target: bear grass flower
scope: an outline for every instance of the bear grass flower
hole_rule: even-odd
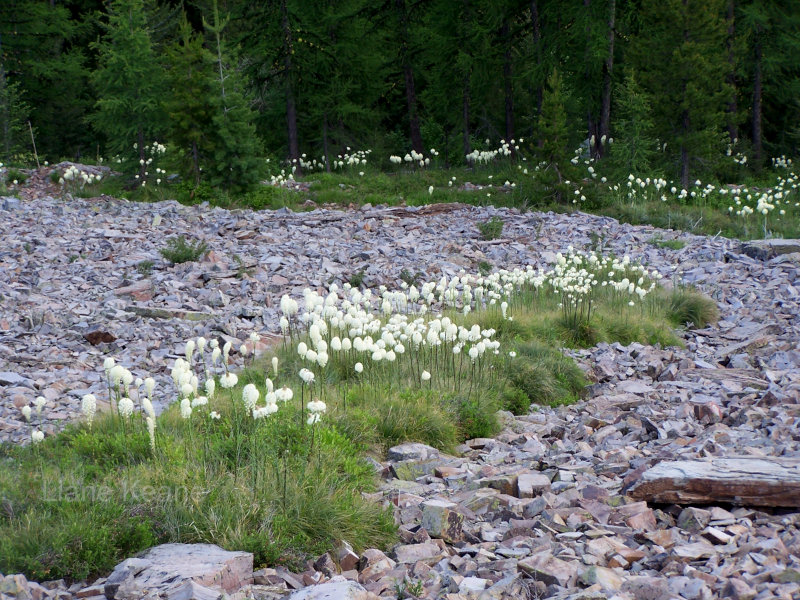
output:
[[[313,382],[315,378],[315,376],[313,372],[305,368],[304,368],[299,371],[299,375],[301,379],[302,379],[304,383],[309,384]]]
[[[82,397],[82,402],[81,406],[83,414],[86,416],[89,428],[91,428],[92,423],[96,412],[97,406],[97,402],[95,396],[91,394],[87,394]]]
[[[155,453],[155,433],[156,423],[154,417],[148,416],[145,420],[148,432],[151,449]]]
[[[290,401],[293,397],[293,391],[289,388],[283,385],[283,387],[275,391],[276,399],[281,401],[286,402]]]
[[[184,398],[180,404],[180,413],[182,418],[186,420],[190,419],[193,411],[191,405],[189,398]]]
[[[21,412],[26,421],[30,421],[32,410],[30,406],[26,405],[21,408]]]
[[[45,437],[43,432],[39,430],[35,430],[31,432],[31,440],[33,444],[37,444],[43,441],[44,437]]]
[[[250,384],[245,385],[242,391],[242,400],[248,412],[252,412],[254,409],[258,401],[260,395],[258,390],[254,384],[250,383]]]
[[[133,401],[129,397],[124,397],[119,400],[118,405],[118,411],[120,416],[127,419],[131,417],[133,413],[134,407]]]
[[[149,418],[155,419],[155,413],[154,408],[150,399],[145,397],[142,401],[142,406],[145,413]]]
[[[236,374],[232,373],[226,373],[220,377],[220,383],[221,387],[225,389],[229,389],[235,387],[238,382],[238,378]]]

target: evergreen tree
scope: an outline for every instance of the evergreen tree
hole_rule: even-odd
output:
[[[629,71],[626,75],[624,82],[618,85],[616,92],[616,114],[614,134],[614,143],[610,144],[612,160],[624,175],[631,173],[651,173],[656,155],[658,142],[655,137],[651,103],[649,98],[639,85],[633,72]]]
[[[635,41],[633,61],[645,90],[659,102],[654,106],[654,119],[660,140],[667,142],[667,153],[678,162],[681,185],[688,188],[692,168],[707,167],[720,154],[722,142],[722,129],[726,122],[724,111],[730,95],[726,80],[727,68],[724,47],[726,28],[722,18],[723,0],[644,0],[641,13],[642,29]]]
[[[737,33],[743,41],[744,49],[742,53],[740,71],[745,82],[744,90],[747,95],[745,102],[750,108],[750,130],[753,147],[753,164],[758,167],[764,160],[764,146],[771,146],[774,155],[798,151],[790,133],[800,119],[796,98],[800,95],[800,67],[796,58],[800,50],[800,36],[796,35],[800,27],[800,0],[742,0],[737,5]]]
[[[22,153],[30,149],[30,140],[27,122],[30,108],[23,98],[19,88],[19,84],[8,81],[0,63],[0,162],[9,163],[14,155]]]
[[[40,154],[54,157],[67,156],[78,158],[83,154],[96,152],[93,133],[86,125],[86,118],[92,108],[91,87],[88,82],[87,56],[91,53],[87,46],[96,29],[94,9],[89,5],[78,14],[72,13],[66,5],[45,0],[3,0],[0,4],[0,60],[7,82],[32,104],[29,117],[36,132],[37,147]]]
[[[209,99],[213,107],[212,125],[213,137],[211,141],[209,159],[206,169],[211,184],[233,190],[247,190],[258,182],[262,173],[261,147],[253,124],[254,115],[246,97],[243,78],[223,41],[222,34],[228,21],[220,19],[217,2],[213,2],[213,23],[204,22],[206,28],[211,35],[214,51],[214,65],[213,96]]]
[[[213,56],[204,46],[203,37],[194,32],[184,13],[180,26],[179,40],[170,47],[168,54],[169,72],[168,70],[169,92],[165,105],[170,121],[170,142],[175,149],[182,175],[192,181],[196,187],[201,180],[201,168],[204,164],[212,135],[214,109],[209,100],[215,93],[214,85]]]
[[[165,85],[163,69],[156,59],[156,53],[151,42],[144,0],[114,0],[109,8],[109,18],[104,38],[97,45],[100,66],[91,76],[97,94],[96,111],[92,118],[93,125],[106,139],[106,147],[111,154],[117,154],[124,160],[123,167],[131,171],[137,170],[139,177],[143,179],[146,168],[145,146],[162,136],[164,129],[161,99]],[[137,161],[131,169],[131,158]]]
[[[543,141],[540,153],[542,159],[559,172],[568,161],[567,145],[568,137],[567,117],[564,104],[563,78],[557,69],[553,69],[544,92],[538,132],[539,136]],[[561,178],[559,173],[559,182]]]

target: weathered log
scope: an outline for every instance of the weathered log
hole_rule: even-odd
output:
[[[691,504],[705,504],[728,503],[747,506],[800,507],[800,458],[778,458],[730,457],[705,460],[693,460],[662,462],[647,470],[628,490],[628,494],[638,500],[662,503]]]

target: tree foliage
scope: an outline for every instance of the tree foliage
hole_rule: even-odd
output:
[[[132,172],[141,158],[141,146],[156,140],[167,143],[182,177],[221,186],[248,186],[256,181],[263,151],[298,164],[303,154],[328,163],[347,148],[375,148],[375,156],[436,148],[448,164],[462,162],[471,149],[512,137],[529,139],[542,160],[558,165],[564,152],[585,144],[596,159],[609,147],[600,141],[612,135],[617,145],[612,158],[621,168],[652,169],[687,183],[694,174],[715,173],[724,143],[738,136],[756,168],[770,155],[796,154],[800,140],[800,67],[795,59],[800,49],[800,0],[587,0],[579,3],[560,0],[278,0],[274,2],[143,0],[7,0],[0,4],[0,69],[4,74],[0,116],[16,127],[3,149],[23,145],[19,124],[30,118],[41,154],[51,159],[101,155],[128,157]],[[553,83],[560,84],[559,99],[553,96]],[[559,81],[548,81],[557,70]]]

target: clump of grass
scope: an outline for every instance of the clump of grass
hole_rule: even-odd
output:
[[[667,304],[667,314],[670,320],[677,326],[689,326],[695,328],[702,329],[718,321],[719,313],[716,303],[710,298],[691,288],[681,286],[677,286],[670,292],[661,292],[661,296]]]
[[[430,390],[417,389],[391,390],[373,385],[360,385],[349,390],[336,418],[338,428],[366,448],[374,447],[382,452],[393,446],[406,441],[421,442],[445,450],[451,450],[459,440],[458,427],[448,409],[448,400]]]
[[[6,183],[9,184],[23,185],[27,180],[28,176],[23,172],[18,169],[14,168],[9,168],[6,172]]]
[[[649,243],[654,246],[662,248],[668,248],[676,251],[684,248],[686,244],[683,240],[674,239],[670,240],[666,240],[659,237],[660,236],[655,236],[649,240]]]
[[[165,259],[174,264],[196,261],[205,255],[208,251],[208,247],[206,243],[201,241],[191,242],[187,241],[184,236],[178,236],[167,239],[166,248],[162,248],[159,252]]]
[[[89,577],[109,570],[117,561],[157,542],[209,542],[254,552],[258,565],[285,564],[299,566],[308,558],[328,550],[344,533],[355,547],[386,546],[394,540],[393,517],[361,494],[375,488],[375,472],[363,456],[405,441],[419,441],[449,451],[465,438],[488,437],[499,429],[496,413],[500,407],[518,414],[529,412],[531,404],[558,405],[576,401],[587,383],[583,371],[558,349],[597,341],[671,341],[670,319],[708,309],[709,300],[692,291],[656,292],[644,281],[652,277],[626,259],[621,262],[585,255],[558,258],[559,267],[550,272],[497,272],[497,277],[470,282],[466,276],[450,282],[424,282],[418,290],[386,290],[377,300],[356,289],[332,287],[326,294],[306,292],[306,307],[350,304],[352,322],[343,327],[333,321],[333,311],[316,311],[313,322],[302,321],[298,302],[286,295],[281,301],[284,345],[277,349],[276,363],[250,360],[237,384],[228,367],[231,345],[191,339],[172,373],[181,400],[155,421],[135,386],[129,396],[140,404],[136,406],[121,392],[133,383],[133,375],[112,362],[107,365],[109,396],[115,399],[116,413],[97,416],[92,426],[73,425],[60,435],[25,448],[0,450],[0,572],[23,571],[34,578]],[[574,267],[584,266],[608,284],[585,287],[587,278]],[[193,381],[209,376],[220,383],[215,390]],[[572,302],[579,318],[564,319],[564,305]],[[636,290],[627,275],[634,274],[649,288]],[[72,491],[41,494],[69,482]],[[103,497],[86,497],[86,491],[102,490]],[[569,282],[584,279],[582,291]]]
[[[495,215],[494,217],[486,221],[478,223],[477,226],[482,239],[486,241],[497,239],[501,237],[504,225],[504,221]]]
[[[531,403],[552,406],[574,403],[578,400],[580,392],[588,383],[584,374],[573,360],[547,345],[535,341],[518,344],[515,357],[508,361],[505,371],[512,388],[507,398],[513,402],[510,407],[527,413],[522,393]]]
[[[5,448],[0,483],[3,510],[0,514],[0,572],[23,572],[32,579],[84,579],[107,573],[121,560],[154,545],[169,542],[211,542],[228,549],[253,551],[257,565],[284,564],[298,569],[305,560],[330,549],[345,531],[349,542],[359,547],[386,547],[396,536],[392,516],[379,505],[365,500],[360,493],[374,489],[374,470],[360,458],[355,444],[333,428],[317,426],[312,437],[302,435],[291,410],[268,421],[243,420],[239,425],[245,429],[238,444],[230,430],[239,397],[214,405],[224,413],[218,426],[206,417],[190,426],[173,409],[158,419],[156,455],[152,454],[148,434],[133,422],[122,428],[119,415],[97,415],[91,429],[73,424],[63,434],[30,447]]]

